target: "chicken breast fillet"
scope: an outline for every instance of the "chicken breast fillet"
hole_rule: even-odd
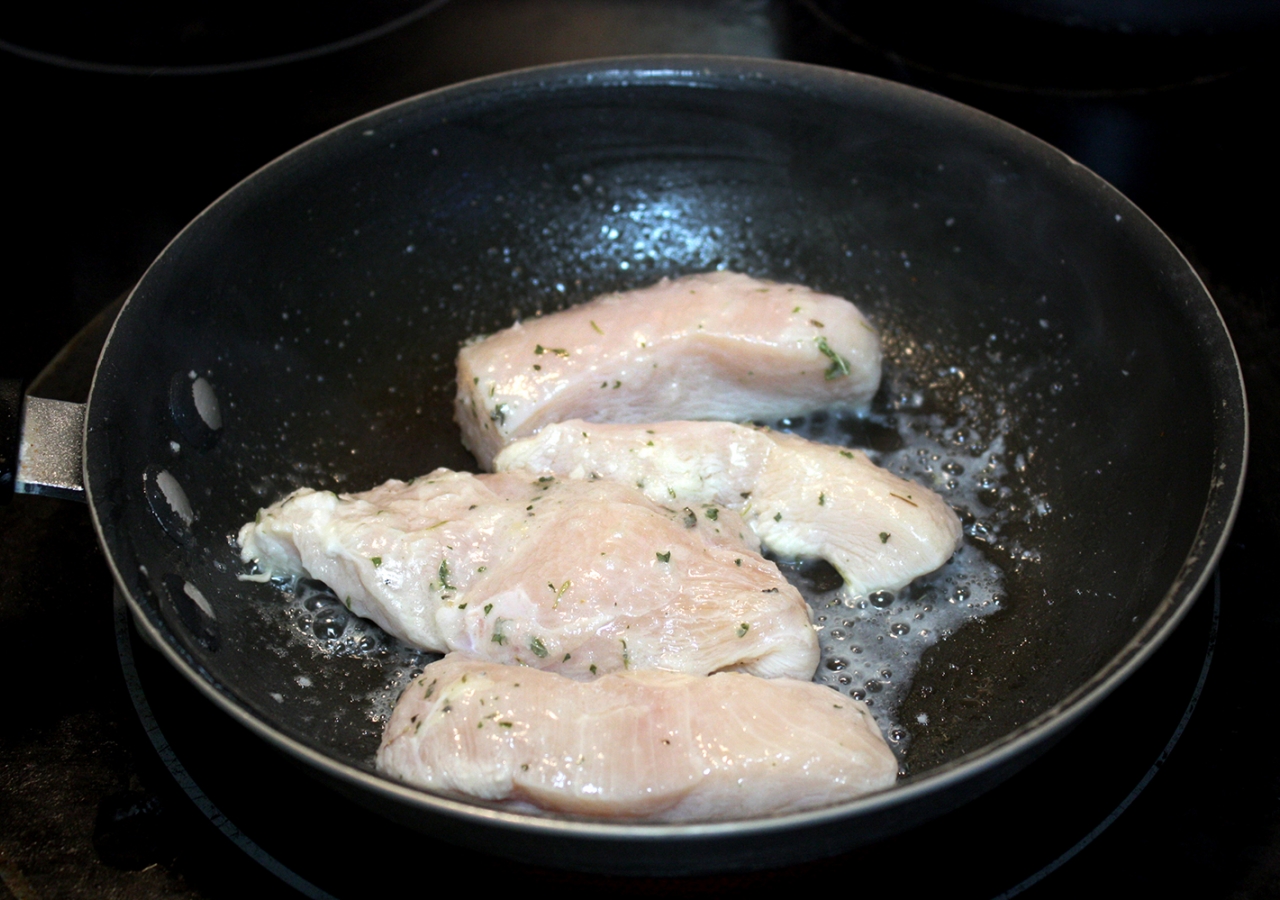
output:
[[[784,285],[724,271],[663,281],[643,289],[607,295],[560,312],[518,324],[464,347],[458,357],[455,414],[464,442],[485,469],[491,469],[494,455],[509,441],[535,433],[549,423],[576,418],[602,422],[640,422],[673,419],[772,419],[832,407],[864,408],[879,387],[881,356],[877,334],[851,302],[797,285]]]
[[[754,535],[733,511],[660,506],[630,486],[609,482],[563,482],[549,476],[475,475],[439,469],[410,483],[392,480],[372,490],[350,496],[302,489],[263,511],[239,533],[242,557],[274,575],[304,575],[326,582],[351,609],[409,643],[435,652],[460,651],[500,662],[526,664],[580,678],[631,668],[659,668],[698,674],[734,668],[768,677],[812,678],[820,655],[807,604],[773,564],[760,556]]]
[[[704,678],[662,671],[629,671],[582,683],[549,673],[451,655],[431,665],[404,691],[388,721],[377,757],[379,771],[409,784],[435,791],[576,815],[672,822],[742,819],[830,805],[893,785],[899,766],[864,704],[810,682],[723,673]]]
[[[603,479],[640,486],[651,499],[674,504],[712,504],[740,511],[765,548],[785,558],[824,558],[838,570],[850,590],[859,594],[898,589],[945,563],[959,546],[963,534],[958,516],[939,495],[876,466],[860,451],[816,443],[782,433],[727,423],[678,421],[635,425],[605,424],[571,421],[544,427],[536,436],[515,442],[497,454],[496,469],[573,479]]]

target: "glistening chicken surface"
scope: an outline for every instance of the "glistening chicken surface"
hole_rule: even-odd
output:
[[[703,678],[656,670],[623,672],[582,683],[549,673],[451,655],[427,668],[403,693],[384,732],[377,765],[382,772],[417,787],[561,813],[667,822],[721,820],[791,812],[839,802],[893,785],[899,765],[863,704],[811,682],[722,673]]]
[[[464,443],[486,470],[503,446],[553,423],[578,418],[591,421],[635,423],[676,419],[767,420],[829,408],[865,409],[880,383],[881,352],[876,332],[854,305],[839,297],[726,271],[663,280],[646,288],[601,297],[549,316],[529,319],[463,347],[458,357],[455,414]]]
[[[603,424],[571,421],[545,427],[537,435],[510,444],[495,458],[496,469],[580,480],[605,479],[638,486],[655,502],[717,505],[740,512],[767,550],[791,559],[824,558],[836,568],[853,594],[866,595],[879,590],[897,590],[944,564],[959,546],[962,535],[960,519],[938,494],[874,465],[862,451],[820,444],[790,435],[723,422],[665,422],[634,425]]]
[[[548,668],[580,679],[629,668],[659,668],[701,675],[732,667],[763,676],[812,677],[820,655],[807,604],[774,564],[760,556],[758,542],[736,513],[712,507],[665,509],[631,487],[608,482],[563,482],[548,476],[476,475],[440,469],[408,483],[393,480],[367,492],[341,495],[302,489],[259,513],[239,534],[243,559],[276,576],[307,576],[325,582],[354,611],[416,647],[442,652],[459,650],[492,660]]]

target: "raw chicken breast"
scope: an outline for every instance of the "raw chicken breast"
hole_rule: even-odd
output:
[[[454,411],[465,444],[484,469],[491,469],[493,457],[509,441],[535,433],[549,423],[575,418],[605,422],[640,422],[673,419],[771,419],[833,407],[864,408],[879,385],[881,356],[877,335],[858,310],[847,301],[800,286],[761,281],[740,274],[717,272],[663,281],[643,289],[608,295],[545,317],[528,320],[464,347],[457,360],[458,388]]]
[[[820,655],[807,604],[772,563],[759,556],[757,540],[738,515],[726,510],[711,518],[704,509],[663,508],[630,486],[607,482],[562,482],[548,476],[474,475],[439,469],[408,484],[394,480],[362,494],[344,495],[302,489],[263,511],[239,535],[243,558],[276,575],[305,575],[326,582],[351,609],[411,644],[434,651],[459,651],[506,663],[521,663],[581,678],[628,668],[660,668],[700,675],[733,667],[764,676],[812,677]]]
[[[738,819],[832,805],[894,784],[897,762],[864,704],[810,682],[723,673],[704,678],[659,671],[631,671],[581,683],[550,673],[451,656],[432,664],[404,691],[385,729],[376,764],[381,772],[417,787],[567,814],[673,822]]]
[[[603,424],[573,421],[546,426],[535,436],[511,444],[496,457],[496,469],[575,479],[604,479],[640,486],[651,499],[672,504],[714,504],[740,511],[765,548],[785,558],[824,558],[840,572],[850,590],[859,594],[898,589],[945,563],[960,544],[962,533],[960,519],[938,494],[877,467],[860,451],[821,444],[777,432],[721,422],[678,421],[635,425]]]

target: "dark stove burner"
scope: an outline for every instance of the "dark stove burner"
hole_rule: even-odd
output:
[[[47,63],[85,70],[123,74],[208,74],[252,69],[301,60],[348,48],[396,30],[430,12],[448,0],[365,0],[361,2],[283,2],[279,0],[220,3],[191,0],[169,4],[135,3],[7,4],[0,14],[0,48]]]
[[[910,0],[894,3],[866,3],[853,0],[796,0],[815,20],[819,29],[859,50],[893,61],[918,77],[943,77],[985,86],[1053,94],[1114,96],[1192,84],[1221,77],[1267,56],[1280,26],[1280,6],[1266,0],[1129,0],[1122,2],[1075,0],[1029,3],[1018,0],[970,0],[948,3]],[[801,39],[806,43],[822,36],[809,33]]]
[[[612,896],[701,895],[749,881],[756,890],[773,886],[799,892],[857,879],[863,890],[909,883],[913,892],[944,891],[952,898],[1014,897],[1043,882],[1106,833],[1153,780],[1185,730],[1209,672],[1217,635],[1220,594],[1216,577],[1212,596],[1206,596],[1151,661],[1054,748],[1013,779],[962,808],[902,835],[830,860],[761,873],[687,879],[621,879],[530,867],[487,855],[451,847],[382,819],[314,780],[309,774],[232,721],[139,639],[123,599],[116,597],[116,636],[126,681],[146,734],[171,778],[169,804],[188,802],[242,854],[258,866],[258,880],[281,883],[314,898],[363,896],[372,881],[410,885],[429,876],[430,860],[445,859],[459,872],[501,872],[503,882],[569,888],[594,887]]]

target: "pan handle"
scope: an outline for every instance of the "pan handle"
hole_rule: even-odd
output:
[[[85,404],[23,396],[20,382],[0,379],[0,502],[6,501],[11,493],[20,493],[86,501],[83,479],[83,435]]]

